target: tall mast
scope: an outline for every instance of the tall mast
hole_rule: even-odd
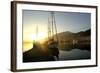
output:
[[[53,30],[54,23],[53,16],[53,12],[51,12],[51,20],[52,24],[51,25],[52,29],[51,27],[52,31],[52,37],[54,34],[54,28]]]
[[[36,42],[38,39],[38,25],[36,25]]]
[[[51,30],[50,21],[48,17],[48,39],[50,39],[51,35]]]
[[[58,40],[57,31],[56,22],[54,13],[53,14],[54,25],[55,31],[57,42]]]
[[[33,40],[33,48],[38,39],[38,25],[36,25],[36,34],[35,38],[37,39]]]
[[[51,16],[52,24],[52,37],[55,33],[56,37],[57,42],[58,41],[57,30],[55,17],[54,12],[51,12]]]

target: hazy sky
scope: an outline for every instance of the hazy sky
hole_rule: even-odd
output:
[[[55,17],[57,25],[57,28],[59,32],[64,31],[78,32],[84,30],[88,29],[89,27],[90,29],[90,17],[91,19],[90,15],[91,17],[90,13],[83,13],[69,12],[55,12]],[[45,30],[46,29],[48,28],[46,27],[48,23],[48,17],[50,17],[50,12],[43,11],[39,11],[27,10],[23,10],[23,20],[24,28],[31,27],[29,26],[34,26],[38,25],[41,29],[42,26]],[[34,30],[34,27],[33,28]]]
[[[92,26],[90,26],[91,22],[90,24],[91,20],[90,22],[91,14],[89,13],[84,13],[70,12],[54,12],[56,23],[58,32],[62,32],[66,31],[75,32],[83,31],[88,29]],[[48,23],[48,17],[52,16],[51,15],[49,11],[41,11],[27,10],[23,10],[23,33],[27,36],[25,36],[26,38],[29,33],[31,34],[32,33],[36,33],[36,27],[38,24],[38,30],[39,32],[43,32],[47,33],[48,31],[47,29],[48,25],[47,27]]]

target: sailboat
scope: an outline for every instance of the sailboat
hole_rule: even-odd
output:
[[[59,58],[59,51],[58,46],[59,42],[58,44],[59,40],[58,42],[57,30],[56,23],[55,19],[54,12],[51,12],[51,23],[49,17],[48,19],[48,47],[50,50],[52,56],[54,56],[55,60],[58,60]]]

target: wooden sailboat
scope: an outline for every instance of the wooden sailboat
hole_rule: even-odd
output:
[[[55,19],[54,12],[51,12],[51,23],[48,17],[48,48],[49,48],[52,55],[53,57],[54,55],[55,60],[58,60],[59,59],[59,55],[58,42],[57,30],[56,23]]]

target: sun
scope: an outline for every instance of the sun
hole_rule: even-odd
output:
[[[38,32],[38,34],[34,34],[34,33],[29,34],[29,37],[30,41],[37,41],[42,42],[43,40],[43,39],[47,38],[47,34],[44,32]]]
[[[36,35],[34,34],[29,34],[29,37],[30,41],[36,40]]]

